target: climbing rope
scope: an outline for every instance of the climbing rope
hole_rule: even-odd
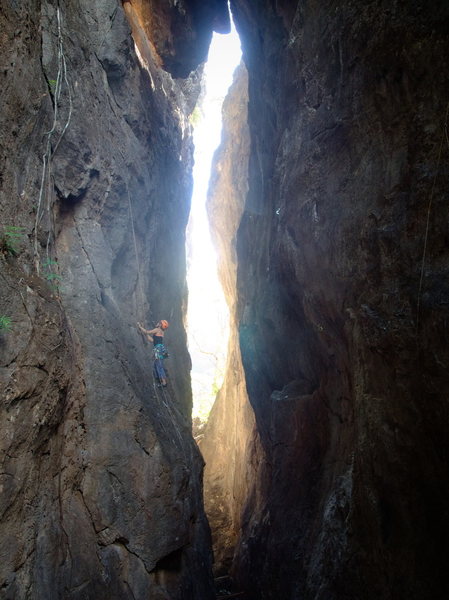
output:
[[[170,401],[167,397],[166,391],[162,386],[159,389],[153,376],[153,385],[156,397],[165,407],[170,417],[170,420],[173,425],[177,435],[179,443],[179,447],[182,451],[187,465],[188,461],[187,455],[185,450],[184,441],[180,430],[177,423],[177,419],[175,414],[172,409],[172,405]]]
[[[127,192],[128,203],[131,226],[135,256],[137,271],[137,286],[141,301],[140,305],[141,311],[139,311],[139,298],[136,299],[137,306],[136,307],[136,312],[141,314],[143,313],[144,299],[141,274],[141,268],[139,259],[135,229],[134,224],[134,219],[131,199],[128,186],[126,186]],[[160,387],[162,398],[162,402],[171,416],[171,420],[173,424],[178,437],[181,449],[184,455],[186,462],[187,458],[181,433],[177,425],[176,418],[171,407],[171,403],[168,399],[164,388]],[[155,397],[161,400],[154,377],[153,378],[153,386],[155,394]]]
[[[128,185],[126,185],[128,202],[131,225],[134,247],[135,256],[137,271],[137,284],[138,294],[140,294],[140,316],[143,317],[144,297],[142,284],[141,271],[140,263],[138,253],[136,236],[135,232],[134,221],[131,198],[130,195]],[[136,298],[136,311],[139,316],[139,298]]]
[[[418,331],[419,325],[420,309],[421,297],[424,275],[425,264],[427,249],[430,221],[430,217],[434,193],[439,170],[443,146],[445,137],[449,145],[448,129],[449,101],[446,108],[446,111],[443,131],[439,148],[437,160],[437,164],[432,186],[428,206],[427,213],[426,226],[424,240],[423,253],[421,263],[421,269],[419,286],[417,304],[417,312],[416,331]]]
[[[135,230],[132,203],[128,185],[126,186],[129,212],[136,264],[137,272],[137,288],[138,292],[137,297],[140,293],[140,311],[139,308],[139,297],[136,298],[136,313],[141,315],[143,318],[144,296],[142,283],[141,270],[137,245],[137,240]],[[179,442],[179,446],[183,453],[187,465],[188,461],[183,438],[177,423],[177,418],[174,411],[174,407],[167,396],[166,390],[163,387],[159,388],[160,394],[153,375],[153,385],[155,396],[165,407],[176,432]],[[161,425],[167,436],[169,435],[161,421]],[[175,409],[181,417],[183,416]],[[174,440],[171,441],[175,444]]]
[[[163,424],[163,420],[159,418],[159,423],[164,431],[168,438],[172,441],[173,445],[176,445],[174,440],[170,438],[169,432],[167,430]],[[153,378],[154,397],[161,402],[157,389],[157,386],[155,381]],[[165,407],[166,406],[164,402],[162,401]],[[160,416],[160,413],[158,413],[158,416]]]

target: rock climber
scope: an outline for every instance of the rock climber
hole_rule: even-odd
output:
[[[155,378],[163,387],[167,387],[167,378],[163,363],[164,358],[168,358],[168,354],[164,345],[164,332],[169,326],[169,322],[163,319],[157,323],[155,328],[151,330],[145,329],[138,321],[137,325],[141,332],[144,333],[147,339],[154,344],[153,353],[153,374]]]
[[[160,320],[157,324],[155,328],[151,330],[145,329],[138,321],[137,324],[138,328],[144,333],[149,341],[154,343],[154,347],[158,344],[163,344],[164,340],[164,334],[165,330],[169,327],[169,323],[165,320]]]

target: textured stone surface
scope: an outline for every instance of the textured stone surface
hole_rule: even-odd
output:
[[[233,0],[249,75],[248,121],[251,139],[248,190],[236,238],[237,296],[233,296],[234,262],[222,271],[238,327],[250,407],[245,404],[237,347],[233,345],[230,374],[216,409],[233,428],[211,423],[210,433],[227,448],[209,460],[209,508],[214,522],[219,568],[227,568],[236,542],[232,571],[250,598],[280,600],[438,600],[447,598],[448,499],[447,191],[448,3],[331,0],[298,2]],[[183,328],[184,286],[183,241],[190,187],[191,151],[186,117],[194,102],[199,74],[190,71],[202,60],[212,27],[226,27],[220,2],[128,2],[75,0],[61,4],[61,37],[54,3],[10,0],[1,4],[0,207],[2,234],[0,314],[13,317],[12,332],[1,332],[1,512],[0,593],[2,598],[211,599],[209,541],[200,498],[202,461],[190,437],[187,353]],[[137,317],[149,322],[162,316],[170,320],[170,402],[152,391],[147,350],[134,329]],[[229,233],[237,227],[245,184],[236,171],[237,204],[231,203]],[[5,227],[24,227],[15,257],[5,250]],[[175,76],[190,76],[180,83],[160,69],[162,64]],[[134,223],[141,278],[138,274],[131,215]],[[51,148],[50,173],[42,168]]]
[[[134,12],[140,25],[145,32],[151,46],[155,53],[158,63],[171,73],[175,77],[187,77],[191,71],[196,70],[198,63],[205,60],[213,30],[222,33],[230,33],[230,23],[227,3],[223,0],[210,0],[206,2],[195,0],[183,0],[164,2],[157,0],[125,0],[124,5],[127,12]]]
[[[192,161],[188,112],[199,90],[195,74],[180,84],[159,67],[134,13],[114,0],[60,2],[59,23],[56,2],[3,2],[0,11],[1,50],[0,205],[2,233],[0,314],[12,317],[12,330],[0,332],[1,372],[1,511],[0,594],[2,598],[121,598],[179,599],[212,597],[209,533],[202,506],[201,481],[203,463],[190,432],[189,362],[183,325],[185,298],[184,232],[189,208]],[[165,399],[152,387],[150,350],[135,331],[138,318],[149,324],[164,316],[172,323],[168,332],[170,387]],[[5,250],[5,227],[23,226],[15,255]],[[187,73],[201,61],[205,52],[190,50],[183,68]],[[183,42],[175,50],[182,67]],[[210,38],[211,26],[198,34]],[[139,50],[136,56],[130,25]]]
[[[263,451],[256,455],[257,473],[243,511],[242,531],[234,562],[234,576],[253,599],[444,599],[449,594],[445,566],[448,549],[448,389],[447,300],[448,146],[445,131],[448,92],[448,4],[332,1],[275,2],[235,0],[232,5],[249,73],[249,123],[251,139],[248,192],[237,238],[238,275],[237,280],[240,342],[249,398],[254,412]],[[419,285],[425,242],[424,278]],[[230,452],[228,472],[234,471]]]

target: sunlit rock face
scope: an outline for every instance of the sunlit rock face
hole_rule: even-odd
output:
[[[204,478],[205,508],[212,532],[215,574],[220,575],[228,574],[241,528],[241,510],[250,492],[250,485],[254,480],[254,470],[252,458],[257,454],[257,437],[255,433],[254,413],[248,401],[238,339],[236,279],[237,270],[235,240],[242,213],[247,190],[249,145],[249,133],[247,121],[247,97],[248,78],[245,66],[241,64],[235,72],[233,84],[223,105],[223,125],[221,145],[214,155],[207,205],[212,234],[219,258],[219,274],[230,313],[231,326],[224,382],[212,410],[200,447],[206,463]]]
[[[164,2],[160,0],[123,0],[124,7],[128,14],[134,16],[139,25],[144,30],[147,39],[157,57],[157,62],[161,65],[175,77],[188,77],[191,71],[197,68],[199,60],[205,60],[211,38],[212,30],[221,33],[230,33],[230,20],[226,2],[222,0],[209,0],[205,2],[200,2],[196,0],[180,0],[173,2]]]
[[[448,425],[449,347],[447,343],[448,261],[447,227],[448,147],[445,131],[449,93],[448,66],[448,3],[334,2],[256,2],[234,0],[232,4],[249,74],[248,116],[250,133],[249,187],[237,236],[237,275],[239,338],[249,397],[264,453],[243,509],[242,531],[234,563],[234,574],[251,599],[302,600],[440,599],[448,597],[446,568],[449,536]]]
[[[2,164],[0,181],[1,251],[0,316],[12,319],[11,329],[0,328],[1,375],[0,594],[4,599],[37,598],[155,599],[212,598],[210,540],[202,506],[201,478],[203,462],[190,435],[189,361],[183,325],[185,296],[184,234],[190,199],[192,154],[187,114],[199,90],[194,73],[187,83],[175,80],[158,65],[147,35],[128,8],[113,0],[94,2],[79,0],[68,3],[36,2],[3,2],[0,15],[2,80],[0,146]],[[150,350],[136,332],[136,320],[151,324],[161,318],[168,318],[169,386],[165,399],[152,386]],[[184,64],[182,42],[171,55],[185,76],[204,59],[204,50],[192,51]],[[211,37],[213,17],[207,27],[195,30],[200,37]],[[188,17],[189,4],[176,3]]]

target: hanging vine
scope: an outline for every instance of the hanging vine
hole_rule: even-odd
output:
[[[53,120],[51,129],[46,134],[45,152],[42,157],[42,171],[34,229],[34,258],[36,273],[40,275],[40,265],[41,261],[38,236],[40,224],[44,215],[47,214],[50,225],[51,222],[52,160],[69,126],[71,120],[73,107],[72,95],[68,78],[66,57],[64,51],[60,9],[58,5],[56,12],[57,20],[57,74],[56,79],[47,79],[49,91],[53,98],[54,110]],[[46,254],[46,264],[56,264],[50,257],[50,242],[53,228],[49,225],[45,250]],[[68,110],[66,119],[61,124],[60,117],[63,99],[61,94],[64,90],[68,99]],[[55,143],[53,142],[59,128],[60,131]]]

